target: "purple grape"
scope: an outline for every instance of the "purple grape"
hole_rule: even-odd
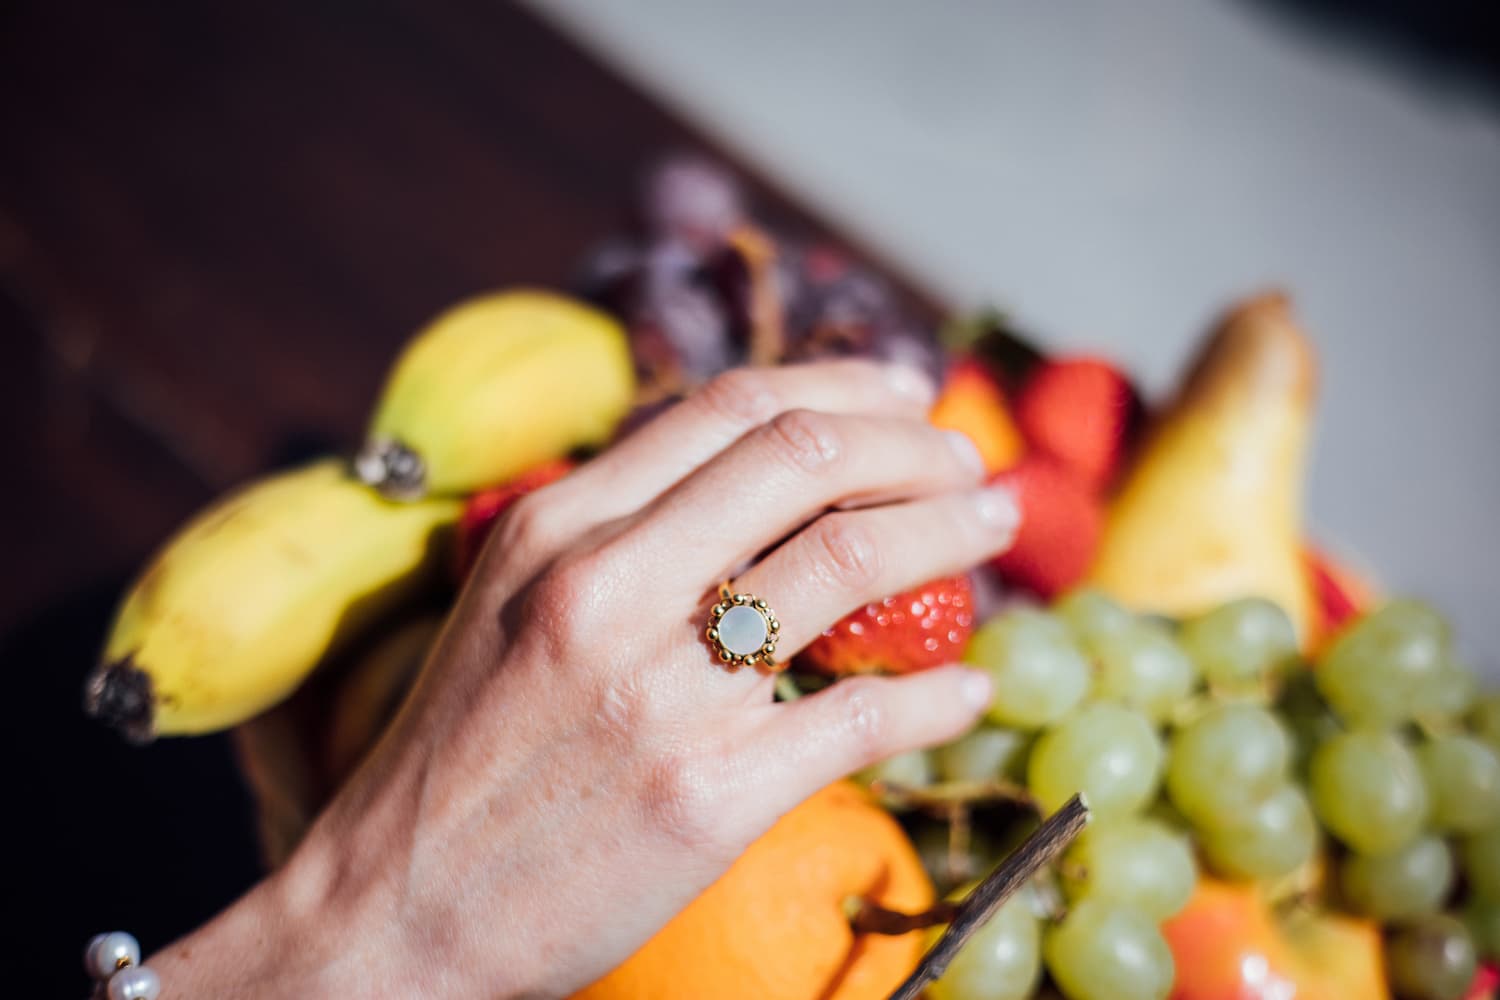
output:
[[[698,157],[675,157],[660,164],[645,180],[641,210],[644,235],[604,242],[587,257],[575,285],[586,298],[618,317],[629,330],[640,376],[650,398],[682,393],[718,373],[753,359],[793,362],[842,357],[866,357],[907,363],[940,379],[945,359],[934,330],[915,320],[886,281],[833,246],[776,237],[774,267],[769,275],[757,275],[743,240],[732,237],[747,221],[739,188],[727,171]],[[751,306],[768,300],[778,302],[782,311],[780,337],[756,337]],[[757,286],[756,281],[774,282],[773,290]]]
[[[745,213],[739,187],[728,172],[716,164],[696,156],[678,156],[666,160],[649,173],[645,183],[642,200],[642,214],[650,237],[681,241],[703,256],[721,246],[729,233],[745,219]]]

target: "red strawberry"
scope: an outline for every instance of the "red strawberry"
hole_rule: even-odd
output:
[[[557,459],[532,468],[502,485],[482,490],[469,497],[457,526],[455,544],[455,578],[460,581],[467,577],[494,524],[509,507],[522,496],[561,478],[575,467],[575,463],[567,459]]]
[[[1317,646],[1330,637],[1347,623],[1365,613],[1378,602],[1377,590],[1371,583],[1327,553],[1305,542],[1303,556],[1313,597],[1313,646]]]
[[[876,672],[909,673],[957,662],[974,627],[973,594],[967,575],[935,580],[922,586],[867,605],[830,627],[801,654],[801,664],[820,672],[835,675]]]
[[[1500,968],[1496,964],[1487,962],[1481,965],[1476,971],[1475,976],[1465,996],[1465,1000],[1494,1000],[1500,992]]]
[[[1140,400],[1128,381],[1111,363],[1088,356],[1051,360],[1040,365],[1023,386],[1016,403],[1016,416],[1022,433],[1033,448],[1058,459],[1095,490],[1105,488],[1121,465],[1129,437],[1142,411]]]
[[[1103,502],[1094,490],[1060,462],[1046,455],[1026,455],[1017,467],[995,477],[994,481],[1007,484],[1014,490],[1021,513],[1021,524],[1012,547],[990,563],[1005,579],[1049,599],[1081,581],[1093,562],[1103,528]]]

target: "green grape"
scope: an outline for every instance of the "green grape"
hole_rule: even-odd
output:
[[[941,780],[951,782],[969,782],[992,781],[999,779],[1019,781],[1024,777],[1026,755],[1032,742],[1029,736],[1015,730],[981,724],[957,740],[932,750],[936,770]]]
[[[1324,653],[1316,673],[1317,686],[1333,710],[1349,724],[1390,728],[1409,720],[1421,706],[1421,693],[1441,675],[1448,653],[1448,627],[1441,617],[1427,605],[1408,600],[1395,600],[1363,618],[1336,637]]]
[[[1344,897],[1356,910],[1384,922],[1393,922],[1437,912],[1447,899],[1455,880],[1455,868],[1451,849],[1440,837],[1425,835],[1391,854],[1374,857],[1351,853],[1341,863],[1339,878]]]
[[[924,868],[940,891],[945,891],[976,878],[983,877],[1001,860],[1005,852],[998,848],[987,832],[978,828],[971,829],[963,850],[956,856],[952,853],[949,824],[941,822],[926,820],[917,823],[911,839]]]
[[[1177,732],[1171,743],[1166,776],[1168,794],[1174,804],[1196,827],[1209,828],[1241,822],[1258,802],[1284,782],[1290,755],[1290,742],[1283,726],[1268,710],[1239,702],[1216,705]]]
[[[1394,992],[1405,1000],[1459,1000],[1464,997],[1473,979],[1477,965],[1474,944],[1462,922],[1448,915],[1432,915],[1401,928],[1391,935],[1385,945],[1385,964]]]
[[[929,753],[920,749],[901,753],[871,765],[855,773],[852,777],[859,783],[868,786],[873,785],[876,781],[904,788],[921,788],[933,783],[933,768]]]
[[[1199,839],[1209,864],[1217,871],[1232,878],[1247,879],[1270,879],[1291,873],[1314,857],[1319,843],[1318,827],[1310,805],[1301,789],[1289,783],[1276,789],[1239,819],[1229,824],[1200,830]]]
[[[1478,698],[1469,714],[1468,725],[1477,737],[1495,747],[1500,747],[1500,693],[1488,693]]]
[[[1178,639],[1201,670],[1208,684],[1215,689],[1240,694],[1263,691],[1265,680],[1295,658],[1298,648],[1295,628],[1287,614],[1276,604],[1262,598],[1250,597],[1228,603],[1183,623]]]
[[[1318,817],[1331,833],[1359,852],[1374,855],[1392,852],[1410,842],[1421,831],[1429,812],[1429,796],[1417,760],[1405,744],[1394,735],[1369,731],[1353,731],[1339,734],[1322,745],[1313,756],[1309,771],[1311,797]]]
[[[1160,723],[1167,720],[1175,707],[1193,692],[1197,679],[1196,668],[1165,627],[1148,619],[1140,619],[1104,639],[1088,644],[1099,667],[1094,694],[1101,699],[1116,701],[1141,712],[1150,720]]]
[[[1500,825],[1465,839],[1461,844],[1461,856],[1463,868],[1472,894],[1477,898],[1500,904]]]
[[[1432,800],[1430,824],[1438,830],[1462,834],[1475,833],[1500,823],[1500,752],[1479,740],[1465,735],[1440,736],[1418,748],[1417,754]]]
[[[1413,717],[1426,722],[1442,724],[1461,718],[1472,708],[1478,695],[1478,679],[1466,665],[1451,657],[1445,658],[1434,676],[1417,694]]]
[[[1476,951],[1485,959],[1491,961],[1500,960],[1500,903],[1482,900],[1473,900],[1466,908],[1463,914],[1463,919],[1475,944]]]
[[[988,711],[988,720],[999,725],[1034,731],[1057,720],[1077,706],[1087,693],[1091,674],[1089,663],[1065,627],[1057,618],[1043,611],[1029,608],[1013,608],[989,620],[972,635],[964,654],[964,661],[987,670],[993,678],[996,695]]]
[[[1175,914],[1186,904],[1196,884],[1197,872],[1189,839],[1158,820],[1131,817],[1091,826],[1067,853],[1062,867],[1064,892],[1072,899],[1095,898],[1134,905],[1159,922]]]
[[[1043,734],[1037,742],[1028,763],[1028,786],[1046,814],[1056,810],[1075,793],[1083,792],[1096,822],[1122,817],[1141,809],[1153,799],[1160,781],[1163,753],[1159,738],[1149,722],[1137,712],[1109,703],[1088,704]]]
[[[1316,748],[1343,729],[1317,692],[1312,670],[1300,669],[1289,673],[1275,708],[1286,726],[1291,739],[1292,760],[1291,769],[1294,774],[1304,777],[1312,755]]]
[[[1083,587],[1071,591],[1055,602],[1052,611],[1065,623],[1079,643],[1088,648],[1131,626],[1137,620],[1135,615],[1099,590]]]
[[[1072,907],[1064,919],[1045,935],[1043,949],[1046,965],[1053,979],[1070,1000],[1164,1000],[1170,992],[1175,975],[1175,965],[1170,950],[1155,921],[1144,912],[1130,905],[1096,899],[1084,899]]]
[[[1040,977],[1041,965],[1041,934],[1038,920],[1025,893],[1019,893],[1006,902],[987,923],[980,927],[953,959],[940,979],[926,988],[925,995],[931,1000],[1026,1000],[1031,997]],[[950,896],[956,901],[967,895],[967,889]]]

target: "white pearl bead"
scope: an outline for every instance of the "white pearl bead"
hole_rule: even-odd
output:
[[[86,973],[93,979],[97,980],[101,978],[95,970],[94,957],[95,950],[108,934],[101,933],[93,936],[86,946],[83,958]]]
[[[157,1000],[161,992],[160,982],[155,972],[148,967],[142,966],[133,966],[119,971],[108,982],[107,995],[110,1000]]]
[[[86,952],[86,964],[89,974],[97,980],[106,980],[115,973],[123,961],[131,966],[140,962],[140,948],[135,938],[128,933],[116,931],[95,936],[91,941]]]
[[[758,652],[767,639],[768,632],[765,618],[754,608],[740,604],[727,610],[717,624],[720,643],[733,654],[748,655]]]

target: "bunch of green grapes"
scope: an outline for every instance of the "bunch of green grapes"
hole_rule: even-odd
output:
[[[1500,695],[1479,696],[1477,679],[1454,654],[1448,624],[1430,607],[1412,600],[1394,600],[1349,626],[1330,643],[1312,673],[1312,686],[1334,724],[1325,723],[1306,751],[1307,780],[1317,818],[1338,844],[1336,892],[1342,905],[1386,925],[1386,971],[1396,995],[1409,1000],[1455,1000],[1466,994],[1479,960],[1500,960]],[[1315,700],[1302,693],[1303,718]]]
[[[1452,1000],[1463,995],[1479,958],[1500,959],[1500,695],[1478,696],[1476,678],[1453,656],[1446,625],[1417,602],[1395,601],[1343,630],[1312,669],[1300,659],[1294,626],[1278,606],[1260,599],[1238,600],[1178,624],[1131,613],[1097,592],[1082,590],[1065,596],[1049,609],[1013,607],[986,622],[974,635],[964,658],[992,674],[997,694],[983,725],[949,745],[894,758],[864,776],[904,788],[928,788],[933,802],[950,805],[970,789],[1019,790],[1033,811],[983,806],[959,832],[931,816],[908,819],[925,862],[943,888],[981,877],[1044,816],[1081,791],[1094,821],[1056,866],[974,938],[931,992],[932,1000],[1027,1000],[1050,988],[1069,1000],[1161,1000],[1170,994],[1175,966],[1159,925],[1186,905],[1202,867],[1225,879],[1320,887],[1328,902],[1381,921],[1387,928],[1387,972],[1403,1000]],[[1317,886],[1322,857],[1330,858],[1330,878]]]

